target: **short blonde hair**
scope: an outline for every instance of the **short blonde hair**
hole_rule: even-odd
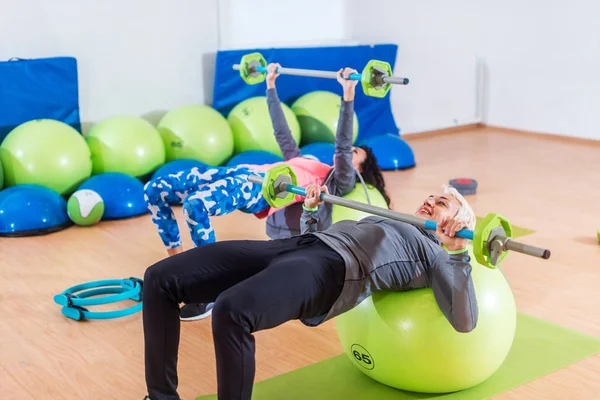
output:
[[[447,185],[442,186],[444,194],[447,194],[453,197],[460,203],[460,207],[455,218],[465,224],[467,229],[474,230],[476,223],[476,216],[474,212],[471,207],[466,200],[454,187]]]

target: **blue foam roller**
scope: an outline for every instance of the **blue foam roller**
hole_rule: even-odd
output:
[[[59,231],[73,225],[67,214],[67,205],[66,200],[53,190],[37,184],[20,184],[0,191],[0,235],[17,237],[41,235]]]
[[[311,155],[317,158],[321,162],[328,165],[333,165],[335,150],[335,146],[333,143],[323,142],[314,142],[307,145],[301,148],[301,154],[306,156],[307,155]]]
[[[226,166],[233,166],[243,164],[259,165],[270,164],[283,161],[283,158],[279,156],[266,151],[256,150],[252,150],[239,153],[234,156],[227,162]]]
[[[179,172],[184,170],[188,170],[195,167],[206,167],[206,164],[194,159],[178,159],[169,162],[165,164],[156,170],[152,175],[151,179],[156,179],[157,177],[164,176],[171,174],[175,174]]]
[[[369,139],[361,143],[362,145],[366,145],[372,148],[381,169],[386,170],[399,170],[411,168],[415,166],[415,160],[413,150],[401,137],[396,134],[383,134]]]
[[[123,173],[117,172],[108,172],[92,176],[79,186],[78,190],[87,189],[97,192],[103,200],[105,209],[102,220],[113,220],[133,217],[148,213],[147,205],[144,200],[144,186],[140,180]]]

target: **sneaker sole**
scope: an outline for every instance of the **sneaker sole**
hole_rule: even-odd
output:
[[[181,322],[182,321],[193,321],[207,318],[208,317],[212,314],[212,309],[210,309],[210,310],[204,313],[193,317],[188,317],[186,318],[180,317]]]

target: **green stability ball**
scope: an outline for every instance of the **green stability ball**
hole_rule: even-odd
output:
[[[441,312],[431,289],[425,288],[403,292],[379,291],[363,301],[360,305],[336,318],[336,325],[340,341],[346,354],[359,370],[376,381],[395,388],[416,392],[433,393],[442,393],[458,391],[473,387],[484,381],[497,371],[507,357],[515,336],[517,312],[514,297],[508,282],[500,269],[491,269],[478,265],[470,249],[473,279],[478,303],[479,316],[476,328],[468,333],[456,332]]]
[[[104,210],[104,202],[100,195],[94,191],[86,189],[82,189],[77,191],[71,195],[67,203],[67,213],[70,219],[76,224],[80,226],[90,226],[99,222],[103,216]]]
[[[179,159],[193,159],[212,166],[221,165],[233,155],[234,143],[232,132],[226,119],[218,112],[209,106],[201,105],[189,105],[180,107],[169,112],[159,121],[158,128],[165,146],[167,162]]]
[[[353,190],[343,197],[346,199],[368,204],[368,199],[370,200],[370,204],[379,207],[387,209],[388,207],[384,197],[374,186],[367,185],[367,191],[369,198],[368,198],[362,183],[359,181]],[[373,214],[337,205],[332,205],[332,222],[337,222],[343,220],[360,220]]]
[[[228,122],[232,129],[234,140],[234,153],[239,153],[252,150],[260,150],[283,156],[275,137],[273,127],[269,113],[266,97],[259,96],[247,99],[236,105],[231,111],[228,116]],[[301,132],[299,123],[293,111],[286,105],[281,103],[284,115],[293,137],[296,143],[300,145]]]
[[[7,187],[22,184],[37,184],[50,188],[62,195],[71,193],[86,179],[92,175],[92,162],[89,149],[82,135],[76,130],[63,122],[46,119],[39,119],[24,123],[12,130],[2,143],[0,147],[0,161],[4,169],[4,182]]]
[[[339,113],[341,105],[341,96],[327,91],[315,91],[306,94],[297,99],[293,104],[291,108],[297,117],[300,125],[302,136],[302,144],[306,144],[316,142],[325,142],[334,143],[339,119]],[[357,115],[354,112],[353,125],[353,143],[355,143],[358,133],[359,128]]]
[[[134,177],[143,178],[165,163],[165,151],[163,143],[157,130],[150,122],[135,116],[122,115],[108,118],[94,125],[87,134],[86,139],[92,154],[93,170],[93,175],[108,172],[120,172]]]

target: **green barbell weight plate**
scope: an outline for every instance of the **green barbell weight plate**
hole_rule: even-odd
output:
[[[265,59],[259,52],[255,52],[243,56],[240,62],[240,67],[239,72],[241,77],[246,83],[251,85],[260,83],[265,81],[266,77],[265,73],[258,72],[252,69],[258,66],[266,67],[267,64]]]
[[[294,200],[295,196],[293,193],[285,192],[279,192],[279,186],[282,181],[289,183],[296,186],[297,180],[296,176],[292,169],[287,165],[284,164],[273,167],[267,171],[263,180],[262,191],[263,196],[269,205],[274,208],[280,208],[289,204]]]
[[[474,231],[472,245],[475,257],[480,264],[490,268],[495,268],[499,266],[501,262],[507,254],[506,250],[503,252],[494,266],[491,262],[491,258],[488,247],[488,243],[493,230],[497,228],[502,228],[506,237],[512,238],[513,230],[509,221],[500,215],[495,213],[490,213],[479,223],[477,225]]]
[[[384,82],[382,77],[386,76],[391,77],[393,72],[390,64],[386,62],[377,60],[370,60],[364,68],[362,73],[361,82],[364,93],[368,96],[380,98],[385,97],[391,88],[391,84]]]

